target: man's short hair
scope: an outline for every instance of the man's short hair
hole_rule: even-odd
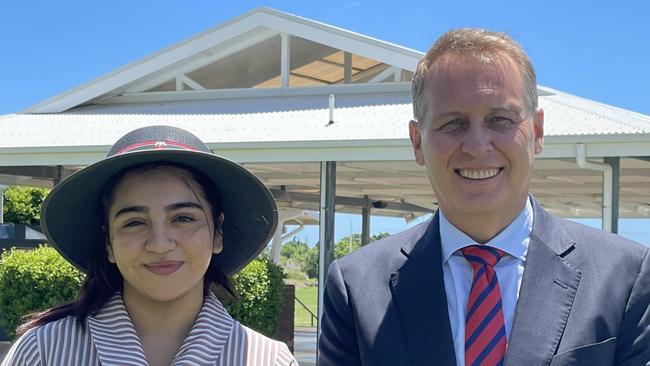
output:
[[[536,75],[531,62],[522,47],[505,33],[471,28],[463,28],[451,30],[442,35],[431,47],[417,65],[413,78],[411,91],[413,102],[414,119],[422,125],[425,121],[427,109],[425,91],[425,80],[430,75],[432,67],[437,59],[444,55],[450,55],[454,57],[467,58],[486,63],[490,63],[505,56],[511,60],[520,72],[524,82],[524,96],[526,100],[529,114],[537,111],[538,103]]]

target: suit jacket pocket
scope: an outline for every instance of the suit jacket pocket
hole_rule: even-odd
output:
[[[613,365],[614,361],[616,345],[616,337],[612,337],[604,341],[568,350],[554,356],[549,366],[604,366],[609,366]]]

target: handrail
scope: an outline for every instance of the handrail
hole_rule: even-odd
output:
[[[314,327],[314,320],[318,321],[318,317],[301,301],[299,300],[297,296],[294,295],[295,300],[310,314],[311,318],[310,317],[311,326]]]

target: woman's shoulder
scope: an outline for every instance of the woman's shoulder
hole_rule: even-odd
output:
[[[19,365],[30,365],[39,363],[40,357],[39,349],[36,334],[38,328],[32,328],[15,341],[5,357],[2,366]]]
[[[262,334],[243,325],[240,325],[247,341],[247,351],[248,355],[257,355],[254,357],[261,358],[258,356],[263,355],[262,359],[271,360],[273,366],[297,366],[298,364],[296,360],[285,343],[280,341],[274,340]]]
[[[77,321],[73,316],[68,316],[30,329],[20,337],[15,342],[4,359],[2,366],[9,365],[31,365],[38,364],[40,359],[41,360],[47,357],[42,353],[54,349],[58,349],[62,346],[58,343],[64,342],[70,345],[84,333]]]

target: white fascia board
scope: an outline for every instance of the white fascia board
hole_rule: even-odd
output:
[[[634,135],[600,135],[578,136],[554,136],[546,137],[544,143],[544,151],[537,157],[542,158],[576,158],[576,144],[581,143],[586,145],[586,153],[587,157],[599,158],[602,157],[623,157],[650,156],[650,134],[636,134]]]
[[[420,52],[397,46],[355,33],[301,18],[286,15],[278,16],[267,13],[259,13],[255,15],[264,26],[318,43],[378,61],[410,71],[415,71],[418,62],[424,54]]]
[[[231,22],[214,30],[203,33],[188,40],[165,49],[143,59],[127,65],[90,82],[49,99],[29,108],[21,113],[59,113],[110,92],[160,69],[170,66],[185,59],[190,56],[201,52],[238,35],[259,27],[256,17],[252,16],[236,22]]]
[[[410,92],[411,82],[402,82],[396,83],[387,83],[349,84],[342,84],[313,87],[262,88],[246,88],[230,89],[208,90],[192,90],[157,92],[127,93],[107,99],[98,104],[106,105],[113,104],[128,104],[158,102],[172,102],[179,101],[242,98],[272,97],[291,96],[307,96],[336,94],[357,94],[380,93],[394,93]]]
[[[298,141],[213,143],[208,146],[217,154],[241,163],[310,162],[319,161],[413,161],[413,152],[409,139]],[[619,136],[610,136],[609,142],[604,136],[592,136],[567,138],[563,137],[557,138],[551,137],[545,140],[544,151],[536,158],[575,158],[576,151],[575,146],[577,142],[586,144],[587,157],[621,157],[650,156],[650,135],[636,135],[624,139]],[[103,159],[110,146],[68,146],[66,147],[50,147],[0,148],[0,166],[33,165],[87,165]]]

